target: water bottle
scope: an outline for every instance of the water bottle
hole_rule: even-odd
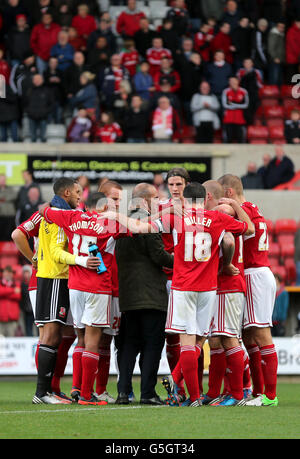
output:
[[[91,242],[89,242],[89,252],[90,256],[98,257],[100,261],[100,264],[97,269],[97,273],[100,274],[107,271],[107,269],[103,261],[102,255],[101,254],[97,245]]]

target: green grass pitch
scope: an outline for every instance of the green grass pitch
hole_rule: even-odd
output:
[[[278,382],[279,407],[211,407],[207,406],[196,408],[148,407],[141,406],[137,403],[129,406],[108,405],[103,407],[86,407],[75,404],[68,406],[34,405],[30,402],[35,388],[35,379],[0,379],[0,439],[168,439],[300,439],[300,409],[299,384],[291,382]],[[108,388],[110,393],[116,397],[116,379],[111,376]],[[65,377],[62,383],[62,389],[68,394],[71,386],[71,378]],[[134,391],[139,397],[139,378],[134,378]],[[157,392],[165,399],[164,390],[158,383]]]

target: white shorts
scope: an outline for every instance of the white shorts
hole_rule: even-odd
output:
[[[104,333],[109,335],[114,336],[118,335],[120,326],[121,316],[120,310],[119,307],[119,298],[117,297],[112,297],[111,306],[111,318],[110,327],[104,329]]]
[[[90,293],[72,289],[70,289],[70,307],[73,318],[73,323],[75,328],[85,328],[85,326],[102,327],[100,328],[110,327],[111,319],[111,295]]]
[[[167,280],[166,286],[168,297],[170,294],[171,290],[172,280]]]
[[[226,337],[239,338],[241,337],[242,324],[245,305],[246,299],[244,293],[240,292],[236,292],[232,293],[218,294],[216,298],[216,306],[215,313],[211,329],[210,336],[217,336],[221,335]]]
[[[35,319],[36,311],[36,302],[37,290],[30,290],[28,291],[31,304],[33,312],[33,315]]]
[[[168,333],[179,333],[202,336],[208,336],[215,309],[215,305],[216,291],[200,292],[181,291],[171,290],[169,299],[168,312],[165,330]]]
[[[268,267],[262,267],[260,268],[251,268],[245,270],[245,277],[247,290],[246,297],[246,302],[243,321],[243,328],[254,327],[268,327],[272,326],[272,316],[276,295],[276,282],[273,274]]]

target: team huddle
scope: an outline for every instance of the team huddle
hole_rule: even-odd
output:
[[[115,345],[117,362],[122,346],[119,334],[123,314],[119,309],[118,267],[115,251],[116,242],[123,238],[133,238],[141,234],[159,234],[165,250],[172,261],[172,267],[164,268],[168,298],[168,308],[165,325],[165,336],[170,374],[161,379],[168,395],[165,401],[153,400],[150,404],[199,407],[203,405],[224,406],[277,406],[276,386],[278,361],[270,330],[277,286],[268,261],[268,235],[266,222],[256,205],[246,201],[240,179],[230,174],[203,183],[191,182],[187,170],[175,167],[167,175],[166,182],[170,195],[168,201],[158,202],[157,196],[151,201],[155,204],[144,218],[132,218],[119,211],[123,188],[117,183],[110,180],[88,197],[84,211],[78,209],[82,191],[80,185],[72,179],[62,178],[55,182],[53,199],[13,232],[12,237],[18,248],[34,267],[29,289],[36,324],[39,330],[39,343],[36,353],[37,381],[33,403],[59,404],[102,405],[116,402],[122,404],[122,393],[116,401],[107,391],[112,339]],[[70,397],[61,391],[60,382],[66,366],[69,348],[77,340],[73,353],[73,379]],[[210,350],[208,392],[203,394],[203,345],[207,339]],[[151,187],[147,184],[140,184],[144,194]],[[132,394],[127,393],[125,399],[127,404]],[[31,237],[34,241],[34,247],[30,246]]]

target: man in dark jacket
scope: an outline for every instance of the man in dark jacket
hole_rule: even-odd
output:
[[[37,141],[37,135],[39,130],[39,137],[42,142],[46,142],[46,135],[47,119],[53,108],[53,97],[48,87],[44,86],[44,78],[39,74],[35,74],[32,81],[32,86],[27,92],[25,97],[24,106],[24,112],[28,115],[30,124],[31,139],[32,143]]]
[[[275,156],[270,162],[267,169],[265,177],[265,183],[267,189],[271,189],[281,184],[289,182],[294,176],[294,165],[292,161],[286,156],[282,147],[277,145],[275,153]]]
[[[165,339],[165,325],[168,301],[166,285],[167,278],[162,267],[173,267],[173,256],[166,252],[160,234],[137,234],[130,238],[124,238],[117,241],[116,248],[116,255],[119,277],[119,302],[122,315],[121,328],[123,328],[124,338],[120,358],[120,375],[118,385],[119,395],[116,404],[128,404],[128,395],[131,391],[131,380],[137,356],[140,352],[141,386],[141,404],[159,405],[164,404],[155,392],[160,359]],[[134,205],[130,215],[134,219],[147,219],[150,215],[150,209],[155,213],[154,207],[158,205],[158,194],[156,189],[153,185],[142,183],[134,188],[132,196]]]
[[[131,102],[131,106],[125,112],[123,121],[122,125],[127,144],[128,143],[141,143],[146,142],[146,135],[149,122],[149,115],[148,111],[142,108],[143,100],[139,95],[133,95]]]
[[[8,130],[10,130],[10,134],[13,142],[18,142],[18,126],[19,112],[18,99],[17,94],[14,93],[9,85],[6,85],[6,91],[5,98],[0,98],[0,134],[1,142],[7,142],[8,138]]]

